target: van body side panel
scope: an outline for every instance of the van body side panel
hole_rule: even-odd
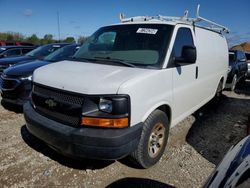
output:
[[[214,97],[216,91],[221,78],[224,77],[224,83],[227,77],[228,61],[228,47],[225,38],[221,35],[217,33],[204,29],[196,27],[193,33],[194,39],[194,45],[196,46],[197,54],[197,58],[196,63],[186,66],[173,68],[173,105],[172,107],[173,111],[172,115],[173,119],[171,127],[173,126],[194,112]],[[196,72],[196,68],[198,73],[197,79],[195,78]]]
[[[164,104],[171,106],[172,96],[172,69],[163,69],[161,70],[157,70],[151,71],[144,75],[127,81],[122,84],[118,90],[118,94],[127,94],[130,96],[131,104],[131,126],[141,122],[145,121],[149,114],[153,111],[160,106]]]
[[[197,56],[197,62],[199,69],[199,75],[197,88],[196,92],[200,93],[199,94],[197,100],[200,102],[207,101],[213,98],[221,78],[224,77],[224,82],[227,77],[228,61],[228,48],[226,40],[223,36],[217,33],[206,30],[200,28],[196,28],[196,32],[195,34],[196,38]]]

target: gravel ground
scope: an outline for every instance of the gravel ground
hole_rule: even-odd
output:
[[[23,115],[8,111],[0,106],[0,187],[54,187],[58,186],[71,187],[104,187],[111,185],[121,187],[123,186],[128,187],[139,185],[144,188],[144,185],[154,185],[160,187],[193,187],[201,187],[219,162],[223,157],[229,148],[243,138],[246,134],[247,117],[250,112],[250,80],[246,85],[239,88],[235,92],[223,91],[224,95],[223,99],[218,107],[207,105],[188,117],[171,130],[169,143],[164,155],[159,163],[149,169],[137,169],[126,159],[115,161],[104,161],[86,160],[78,161],[60,155],[35,138],[27,132]]]

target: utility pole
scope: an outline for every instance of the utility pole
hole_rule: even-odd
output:
[[[57,12],[57,18],[58,32],[58,39],[60,43],[60,23],[59,16],[59,12]]]

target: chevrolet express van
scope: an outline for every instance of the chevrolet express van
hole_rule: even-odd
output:
[[[71,61],[64,61],[39,68],[33,74],[33,87],[31,100],[24,105],[24,114],[29,132],[45,142],[54,149],[65,155],[76,157],[110,160],[122,158],[129,155],[140,167],[147,168],[155,164],[162,156],[168,140],[169,129],[201,107],[215,96],[220,95],[227,79],[228,59],[228,48],[226,40],[222,33],[228,29],[218,25],[220,30],[196,25],[202,18],[189,19],[186,15],[181,18],[160,16],[148,17],[143,16],[128,18],[121,17],[121,23],[103,27],[96,31],[74,56]]]

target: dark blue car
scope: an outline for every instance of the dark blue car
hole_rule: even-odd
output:
[[[37,59],[42,59],[47,56],[51,53],[66,45],[68,45],[71,43],[53,43],[55,44],[50,44],[41,46],[33,50],[22,56],[9,57],[3,58],[0,59],[0,76],[4,69],[5,69],[15,64],[23,62],[28,62],[33,61]]]
[[[227,83],[226,86],[228,88],[232,91],[234,91],[237,83],[240,81],[245,81],[247,73],[248,68],[247,67],[246,57],[244,52],[243,51],[235,50],[230,50],[229,53],[229,62],[228,75],[226,83]]]
[[[8,108],[9,105],[22,106],[24,103],[29,97],[32,87],[32,75],[34,70],[42,66],[48,65],[48,64],[67,59],[74,55],[74,53],[78,50],[79,46],[79,44],[72,44],[63,47],[60,49],[52,53],[46,57],[42,60],[37,60],[30,62],[23,63],[12,66],[4,70],[3,74],[0,78],[0,87],[2,99],[1,103],[5,108],[9,109],[11,108]]]
[[[33,50],[37,47],[35,46],[1,46],[0,49],[0,58],[12,57],[16,56],[20,56],[24,55]]]
[[[220,164],[212,174],[204,186],[204,188],[221,188],[228,187],[226,188],[241,187],[250,187],[250,136],[247,136],[236,145],[230,149]]]

